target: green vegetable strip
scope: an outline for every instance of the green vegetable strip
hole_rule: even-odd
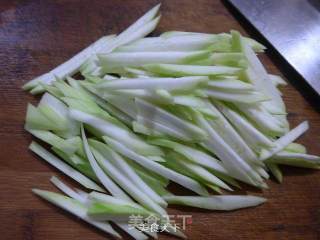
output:
[[[139,114],[148,119],[153,119],[157,122],[161,124],[163,124],[174,129],[178,129],[180,130],[189,136],[193,139],[203,139],[207,138],[207,135],[204,130],[189,122],[181,119],[159,107],[156,106],[140,99],[136,99],[135,102],[138,109]]]
[[[108,144],[108,145],[116,151],[125,156],[133,160],[144,167],[161,175],[197,193],[201,195],[208,195],[207,191],[199,184],[195,181],[183,175],[177,173],[155,162],[151,161],[147,158],[143,156],[137,154],[132,151],[119,142],[116,141],[110,138],[108,138],[104,137],[104,139]]]
[[[209,171],[202,167],[198,165],[184,161],[180,161],[181,164],[186,167],[190,171],[198,176],[204,181],[222,188],[231,191],[233,191],[230,187],[218,178],[209,172]]]
[[[113,166],[111,167],[116,167],[121,173],[127,176],[129,180],[130,180],[141,190],[149,196],[152,200],[156,202],[160,205],[166,208],[167,204],[167,203],[148,186],[135,172],[120,155],[115,152],[106,145],[100,142],[93,140],[91,141],[89,140],[90,145],[95,149],[106,159],[108,159]]]
[[[68,196],[84,204],[85,204],[87,198],[79,194],[68,186],[57,177],[53,176],[52,176],[50,180],[58,189]]]
[[[170,32],[165,32],[160,35],[160,37],[167,38],[169,38],[177,36],[200,35],[198,36],[216,36],[222,40],[227,41],[231,40],[231,35],[227,33],[215,34],[202,33],[192,32],[173,31],[168,31]],[[259,52],[263,52],[266,48],[265,46],[253,39],[245,37],[243,37],[244,41],[255,51]]]
[[[99,84],[97,87],[101,89],[109,90],[130,89],[143,89],[152,90],[159,89],[174,90],[181,89],[183,90],[192,89],[198,85],[198,84],[207,82],[209,80],[208,77],[194,76],[196,77],[167,78],[144,78],[130,79],[126,80],[126,79],[120,81],[118,80],[112,80],[105,83]]]
[[[107,135],[116,139],[124,142],[126,146],[127,146],[144,155],[163,155],[162,151],[158,148],[145,143],[142,139],[135,135],[131,131],[124,129],[102,119],[96,117],[92,115],[76,110],[70,110],[70,116],[75,119],[79,121],[87,124],[91,126],[102,133],[103,135]]]
[[[32,142],[28,149],[30,149],[46,161],[61,171],[65,174],[73,179],[85,187],[89,189],[92,189],[97,191],[101,191],[103,192],[104,190],[91,180],[74,169],[62,161],[52,154],[35,142]]]
[[[270,162],[267,162],[266,165],[271,172],[272,174],[279,183],[282,183],[283,179],[283,175],[278,165],[274,163]]]
[[[273,146],[274,145],[272,141],[266,136],[257,129],[244,117],[232,109],[228,107],[220,102],[215,101],[215,103],[218,108],[232,124],[233,126],[238,132],[246,142],[254,151],[259,152],[262,147],[269,148]]]
[[[181,52],[139,52],[121,53],[99,54],[98,56],[103,69],[107,73],[116,73],[118,72],[117,68],[126,67],[134,67],[152,63],[165,63],[176,64],[191,63],[195,61],[207,58],[209,55],[209,51],[203,51]]]
[[[212,210],[219,210],[230,211],[238,209],[243,208],[251,207],[259,205],[265,202],[267,200],[261,197],[251,196],[229,195],[225,195],[223,196],[197,197],[198,196],[169,196],[163,197],[171,204],[175,204],[184,205],[201,208]]]
[[[206,94],[212,98],[215,99],[224,101],[237,103],[244,104],[247,106],[249,104],[256,104],[263,101],[267,100],[268,98],[264,95],[259,92],[254,91],[241,93],[242,92],[236,93],[232,93],[211,89],[207,89],[209,90],[204,90],[205,94]]]
[[[55,153],[66,162],[74,168],[83,174],[96,182],[99,182],[93,170],[92,169],[90,164],[86,158],[86,156],[83,157],[76,154],[69,156],[57,148],[53,147],[52,148],[51,148],[53,151]]]
[[[31,130],[31,129],[27,131],[29,132],[34,136],[49,144],[58,149],[69,156],[73,155],[78,149],[79,146],[76,144],[72,144],[65,140],[54,134],[49,131],[39,130]]]
[[[215,36],[192,36],[180,36],[169,38],[156,37],[146,38],[141,39],[130,44],[116,49],[115,52],[149,52],[158,51],[156,52],[163,51],[194,51],[207,49],[218,40]]]
[[[129,220],[129,216],[136,215],[140,215],[146,217],[150,215],[150,212],[132,207],[132,206],[121,205],[117,204],[113,204],[107,203],[109,204],[98,202],[94,202],[89,205],[87,213],[90,217],[96,220],[101,221],[106,221],[110,220],[118,222],[124,222]]]
[[[159,74],[166,76],[180,77],[189,76],[205,76],[226,75],[233,75],[238,73],[241,69],[239,68],[223,66],[204,66],[188,65],[166,64],[148,64],[143,66],[143,68],[149,71],[154,73]]]
[[[101,38],[92,45],[85,49],[67,61],[49,72],[38,77],[25,84],[23,87],[24,90],[29,90],[35,87],[37,87],[40,82],[46,84],[50,84],[56,80],[55,76],[62,79],[69,75],[71,75],[78,71],[81,65],[82,64],[94,53],[99,49],[108,45],[110,40],[114,39],[114,35],[110,35]]]
[[[91,192],[90,194],[86,194],[86,198],[92,201],[99,202],[101,202],[109,204],[109,203],[113,204],[131,206],[137,209],[141,209],[144,210],[141,206],[132,202],[128,202],[122,199],[116,198],[109,195],[104,194],[97,192]],[[118,222],[114,223],[118,226],[134,238],[134,239],[141,240],[147,239],[147,238],[141,231],[136,229],[129,226],[129,224]],[[156,235],[149,235],[156,238]],[[143,211],[146,212],[146,211],[147,210]]]
[[[81,133],[85,151],[86,154],[91,166],[97,177],[104,187],[113,195],[119,198],[131,201],[130,197],[119,187],[112,180],[108,175],[107,176],[97,162],[92,153],[88,144],[84,130],[83,126],[81,126]]]
[[[275,147],[269,150],[262,150],[261,154],[260,155],[260,160],[264,161],[265,160],[271,157],[275,154],[279,152],[284,148],[290,143],[294,141],[299,137],[305,132],[309,129],[309,125],[307,121],[306,121],[302,123],[288,133],[277,140],[275,142]]]
[[[215,106],[213,102],[213,104],[209,102],[208,103],[208,107],[209,105],[213,112],[214,111],[217,117],[217,118],[207,122],[217,131],[227,144],[228,144],[234,149],[237,154],[247,162],[252,164],[253,163],[257,164],[258,163],[257,159],[257,155],[253,152],[243,139],[232,126],[223,115]]]
[[[197,120],[200,126],[201,126],[210,134],[210,138],[204,141],[203,143],[213,150],[221,160],[226,168],[230,174],[236,178],[253,185],[264,187],[262,180],[258,174],[228,145],[225,142],[219,135],[199,113],[197,116]]]
[[[294,153],[286,152],[283,151],[276,154],[271,158],[267,160],[266,159],[266,163],[273,163],[298,167],[311,168],[316,169],[320,169],[320,159],[318,156],[298,153]]]
[[[149,23],[156,18],[157,15],[159,11],[161,4],[159,4],[157,5],[151,9],[141,17],[134,23],[128,27],[128,28],[118,35],[116,40],[117,42],[117,46],[123,45],[135,40],[137,40],[134,38],[139,38],[149,34],[149,32],[145,32],[142,36],[137,37],[137,35],[134,35],[134,37],[131,36],[134,34],[136,34],[137,30],[142,29],[140,28],[145,28],[145,25]],[[152,31],[150,28],[150,32]]]
[[[161,146],[168,147],[181,154],[191,161],[212,170],[227,174],[227,170],[222,166],[221,162],[208,154],[195,148],[190,147],[179,143],[164,139],[156,139],[151,141],[150,142],[150,143]]]
[[[32,189],[33,193],[34,193],[42,198],[63,209],[69,212],[83,220],[88,223],[105,232],[110,234],[115,237],[121,240],[121,236],[112,228],[110,224],[104,222],[100,222],[93,220],[87,216],[87,208],[85,205],[78,201],[74,199],[52,192],[36,189]]]
[[[137,201],[148,209],[161,215],[166,215],[166,214],[165,210],[161,208],[158,204],[158,202],[153,201],[150,197],[133,184],[130,179],[129,179],[115,168],[114,166],[97,151],[93,148],[92,151],[99,164],[106,173],[124,189]]]

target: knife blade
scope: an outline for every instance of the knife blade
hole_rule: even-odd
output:
[[[306,81],[309,86],[320,95],[320,8],[320,4],[319,0],[292,0],[288,1],[284,0],[228,0],[231,4],[235,8],[253,25],[276,50]]]

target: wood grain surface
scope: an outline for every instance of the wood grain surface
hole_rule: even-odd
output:
[[[111,237],[96,230],[72,216],[33,195],[30,190],[34,187],[55,190],[48,180],[53,175],[61,176],[63,180],[69,180],[29,151],[28,146],[32,138],[23,129],[26,107],[28,102],[37,102],[39,97],[34,97],[21,90],[21,85],[28,80],[51,69],[103,35],[117,33],[122,30],[159,1],[153,0],[58,0],[54,1],[40,0],[21,1],[1,0],[0,5],[0,152],[0,239],[9,240],[111,239]],[[320,239],[320,172],[308,170],[284,167],[284,183],[279,185],[272,179],[268,181],[270,188],[261,192],[245,186],[243,191],[268,198],[268,202],[259,207],[226,213],[200,211],[196,209],[171,207],[169,212],[173,214],[193,214],[193,223],[187,226],[186,233],[191,240],[227,239],[284,239],[297,240]],[[220,1],[206,0],[162,0],[162,20],[154,35],[164,31],[175,30],[207,32],[217,33],[236,29],[247,35],[238,23]],[[298,141],[306,145],[310,153],[320,154],[320,117],[292,86],[288,85],[282,89],[289,114],[290,124],[294,126],[306,119],[310,120],[311,130]],[[260,57],[270,73],[281,74],[268,56],[268,52]],[[159,239],[176,239],[170,236],[161,235]]]

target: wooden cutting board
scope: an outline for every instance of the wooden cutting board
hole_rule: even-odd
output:
[[[28,151],[28,145],[32,138],[23,129],[26,106],[28,102],[36,103],[38,99],[21,90],[22,83],[51,69],[103,35],[117,33],[129,25],[158,1],[127,0],[115,1],[87,0],[25,1],[1,0],[0,5],[0,158],[0,218],[1,240],[11,240],[108,239],[112,238],[96,230],[70,215],[34,196],[31,192],[31,188],[35,187],[52,190],[56,190],[49,182],[49,178],[53,175],[61,176],[63,180],[68,180],[50,166]],[[186,233],[192,240],[227,239],[305,239],[320,239],[320,172],[309,170],[284,167],[284,183],[279,185],[272,179],[268,181],[270,188],[261,192],[244,185],[242,193],[254,194],[268,198],[268,202],[259,207],[226,213],[213,212],[181,207],[171,207],[169,212],[173,214],[191,214],[193,222],[187,226]],[[192,31],[218,33],[236,29],[247,35],[237,22],[220,1],[206,0],[168,0],[163,2],[161,22],[155,34],[171,30]],[[310,120],[311,130],[298,140],[307,146],[310,153],[320,155],[320,117],[290,84],[282,89],[292,127],[306,119]],[[259,55],[270,73],[282,75],[266,53]],[[161,235],[159,239],[176,239],[166,235]],[[180,188],[173,185],[173,189]]]

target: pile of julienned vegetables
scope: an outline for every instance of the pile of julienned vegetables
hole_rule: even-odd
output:
[[[262,204],[266,199],[254,196],[224,195],[226,191],[236,190],[241,182],[263,189],[268,187],[265,181],[271,172],[280,183],[283,177],[278,165],[286,165],[318,169],[320,165],[320,157],[306,154],[306,147],[293,142],[308,129],[308,123],[304,122],[290,130],[286,115],[285,105],[277,86],[286,84],[279,76],[268,74],[255,53],[264,51],[265,47],[252,39],[244,37],[238,32],[214,34],[172,31],[163,33],[158,37],[145,37],[156,28],[160,17],[158,4],[119,35],[104,36],[55,69],[25,84],[23,88],[34,94],[44,93],[37,107],[28,104],[25,129],[50,147],[50,151],[35,142],[31,143],[30,148],[33,152],[87,189],[87,192],[71,188],[54,176],[51,180],[65,195],[33,188],[34,193],[113,236],[121,237],[108,222],[113,222],[135,239],[157,238],[157,234],[129,226],[127,218],[131,215],[147,216],[154,214],[168,224],[166,231],[180,237],[186,236],[169,224],[166,209],[168,204],[184,205],[212,210],[233,210]],[[169,182],[173,182],[193,192],[194,196],[177,196],[165,189]],[[83,80],[76,80],[70,76],[80,72]],[[212,195],[208,191],[217,193]]]

